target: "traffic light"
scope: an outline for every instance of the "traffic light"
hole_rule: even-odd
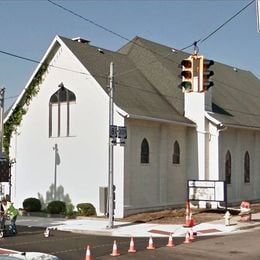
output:
[[[183,92],[192,92],[193,90],[192,81],[193,83],[193,56],[191,56],[186,59],[182,60],[181,64],[182,68],[181,76],[182,80],[182,83],[180,84],[180,88],[182,88]]]
[[[214,85],[213,81],[210,80],[210,77],[214,75],[214,72],[211,70],[209,70],[210,66],[214,65],[214,61],[212,60],[208,60],[201,56],[199,60],[199,92],[205,92],[211,87]]]

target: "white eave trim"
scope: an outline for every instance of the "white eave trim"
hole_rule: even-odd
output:
[[[223,128],[223,127],[228,128],[226,127],[233,128],[237,128],[242,129],[253,130],[260,131],[260,128],[252,126],[248,126],[238,125],[226,123],[224,124],[211,116],[211,115],[208,114],[208,112],[205,112],[205,117],[214,124],[218,127]]]
[[[126,118],[129,117],[129,114],[125,111],[119,107],[115,104],[115,111],[121,116],[125,118],[126,116]]]
[[[223,126],[223,123],[222,123],[210,115],[209,116],[208,112],[204,111],[206,112],[204,114],[207,119],[217,126]]]
[[[159,122],[163,123],[176,124],[183,125],[191,127],[196,127],[195,122],[194,124],[190,123],[192,124],[177,121],[173,121],[164,119],[161,119],[150,117],[145,116],[137,115],[130,114],[125,111],[119,107],[115,104],[115,111],[120,115],[125,118],[137,119],[141,120],[145,120]]]
[[[129,114],[128,113],[127,118],[136,119],[151,121],[164,123],[175,124],[187,126],[192,127],[196,127],[196,124],[182,122],[178,121],[174,121],[170,120],[157,118],[144,116],[138,115]]]
[[[229,124],[225,124],[226,126],[232,128],[236,128],[250,130],[260,131],[260,128],[258,127],[245,126],[239,125]]]

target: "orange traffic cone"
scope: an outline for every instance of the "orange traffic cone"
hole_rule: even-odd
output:
[[[189,225],[187,226],[192,227],[196,224],[195,223],[194,220],[192,216],[192,214],[190,211],[189,220]]]
[[[92,260],[92,258],[90,250],[90,246],[88,244],[86,251],[86,253],[85,260]]]
[[[147,249],[155,249],[155,245],[154,247],[152,236],[150,236],[149,241],[149,245],[148,243]]]
[[[134,244],[134,242],[133,237],[131,237],[129,250],[127,251],[130,253],[135,253],[136,251]]]
[[[190,205],[189,201],[186,201],[186,213],[185,226],[188,226],[189,228],[190,222]]]
[[[118,251],[117,247],[116,240],[114,240],[112,253],[109,255],[114,256],[119,256],[120,254]]]
[[[185,241],[183,243],[187,244],[192,242],[191,241],[189,238],[189,232],[186,232],[186,234]]]
[[[192,227],[189,231],[189,240],[194,240],[195,238],[194,233],[192,229]]]
[[[170,233],[168,243],[166,246],[169,247],[174,247],[175,245],[173,241],[172,234],[173,233]]]

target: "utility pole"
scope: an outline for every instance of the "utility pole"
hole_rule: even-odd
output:
[[[112,61],[110,64],[109,86],[108,93],[109,91],[109,149],[108,153],[109,157],[108,168],[108,197],[108,206],[109,222],[107,228],[113,228],[114,224],[114,200],[113,196],[114,190],[113,191],[114,185],[114,175],[113,171],[114,171],[113,167],[114,161],[114,149],[113,140],[111,132],[113,132],[111,130],[114,124],[114,112],[113,95],[114,81],[113,83],[114,77],[114,65]]]
[[[4,100],[5,88],[1,88],[0,91],[0,118],[1,116],[0,121],[0,160],[4,160],[3,149],[3,132],[4,128],[3,124],[4,112]]]

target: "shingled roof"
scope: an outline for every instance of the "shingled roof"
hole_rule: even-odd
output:
[[[250,72],[216,62],[212,68],[215,74],[213,80],[215,85],[211,88],[212,94],[212,111],[211,116],[227,126],[254,128],[260,128],[260,80]],[[162,95],[182,114],[184,109],[182,92],[177,87],[180,82],[178,76],[180,73],[179,65],[182,59],[187,58],[190,54],[175,50],[169,47],[138,37],[137,36],[134,40],[127,44],[119,50],[130,58],[150,82],[158,91]]]
[[[188,119],[184,117],[184,96],[182,92],[178,87],[180,80],[179,76],[180,72],[179,65],[183,59],[189,56],[189,54],[139,37],[135,38],[116,52],[96,47],[89,44],[76,41],[63,37],[59,36],[60,40],[68,47],[73,54],[92,75],[105,91],[107,91],[107,82],[110,63],[114,61],[115,67],[115,90],[114,97],[115,103],[132,117],[151,119],[191,125],[196,125]],[[211,116],[226,126],[260,129],[260,80],[250,72],[216,62],[213,68],[215,73],[214,78],[214,85],[211,89],[212,93],[212,111],[209,111]],[[22,93],[14,105],[14,107],[22,97]]]
[[[173,106],[166,96],[158,90],[144,74],[139,70],[135,64],[127,55],[117,52],[110,51],[105,49],[101,49],[92,45],[71,40],[64,37],[59,37],[77,58],[95,78],[105,91],[107,91],[108,78],[110,63],[114,62],[115,78],[115,83],[114,100],[116,105],[128,113],[131,117],[144,118],[156,120],[164,120],[178,123],[193,124],[191,121],[184,117],[182,113]]]

